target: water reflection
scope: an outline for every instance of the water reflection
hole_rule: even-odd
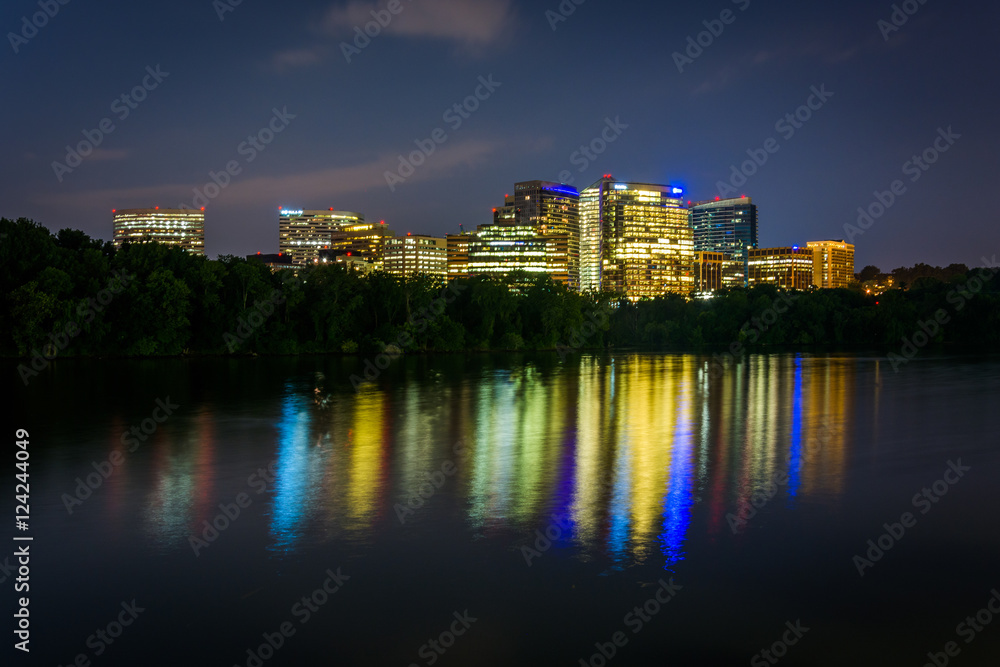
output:
[[[624,565],[652,560],[668,569],[685,558],[685,542],[697,516],[699,531],[716,536],[729,532],[726,518],[784,471],[789,481],[778,491],[786,505],[809,498],[829,504],[842,495],[856,363],[789,355],[748,357],[719,378],[710,377],[708,360],[697,356],[583,357],[563,365],[538,366],[528,363],[450,378],[438,373],[410,376],[406,381],[367,385],[358,393],[329,393],[322,376],[287,383],[266,412],[269,428],[251,428],[257,454],[251,469],[267,464],[258,451],[268,450],[278,476],[268,495],[254,496],[265,506],[270,548],[280,553],[305,548],[308,544],[343,539],[369,543],[399,526],[394,508],[427,487],[428,477],[450,460],[458,469],[412,519],[431,524],[453,519],[455,508],[471,534],[487,535],[516,530],[529,535],[559,515],[571,529],[562,537],[582,558],[601,553]],[[236,438],[224,431],[234,420],[230,414],[210,414],[207,406],[195,419],[157,436],[152,457],[155,477],[145,513],[146,528],[166,543],[176,543],[213,515],[220,501],[217,478],[234,476],[248,464],[240,448],[219,446]],[[457,442],[465,442],[467,454],[457,458],[452,449]]]
[[[186,429],[178,431],[171,428],[171,424],[161,425],[149,438],[142,436],[136,449],[138,456],[149,453],[153,475],[152,490],[147,493],[143,508],[146,530],[154,542],[165,549],[187,544],[188,535],[196,531],[201,535],[204,521],[211,521],[219,501],[215,497],[214,483],[217,464],[216,418],[206,410],[200,410],[190,420]],[[112,503],[117,498],[129,499],[131,495],[121,491],[125,485],[142,486],[137,474],[129,475],[141,467],[135,460],[137,454],[122,452],[127,461],[121,471],[112,475],[119,492],[108,495]],[[120,441],[124,422],[116,419],[110,433]]]
[[[295,394],[287,384],[282,402],[281,420],[278,424],[278,454],[276,462],[277,471],[270,528],[276,549],[286,549],[294,545],[300,537],[306,511],[310,506],[311,496],[318,490],[309,482],[319,471],[316,465],[322,465],[321,461],[311,460],[310,451],[312,442],[310,428],[313,417],[306,398]]]

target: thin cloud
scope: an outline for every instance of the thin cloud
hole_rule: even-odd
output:
[[[511,0],[479,0],[473,3],[466,0],[418,0],[402,2],[402,11],[383,28],[385,33],[414,37],[422,37],[452,41],[467,47],[482,47],[498,41],[514,17]],[[330,9],[322,23],[324,31],[336,37],[344,37],[353,34],[355,26],[364,29],[365,24],[374,20],[371,12],[385,11],[385,3],[362,0],[355,0],[344,6],[336,6]]]
[[[288,50],[277,53],[272,57],[271,64],[272,69],[279,71],[284,71],[288,69],[316,64],[324,60],[330,50],[324,46],[315,46],[313,47],[301,48]]]
[[[326,37],[333,38],[354,48],[357,30],[361,30],[366,41],[383,34],[451,42],[460,55],[481,55],[487,47],[502,41],[511,32],[514,22],[513,0],[483,0],[473,3],[466,0],[401,0],[401,11],[386,22],[387,5],[384,0],[353,0],[347,4],[338,4],[329,9],[313,30]],[[272,55],[268,64],[272,71],[280,72],[319,64],[331,58],[342,58],[342,50],[328,43],[288,49]],[[366,25],[379,22],[379,31],[366,31]],[[378,22],[374,13],[383,20]]]
[[[725,67],[711,77],[707,79],[697,86],[692,92],[693,97],[715,92],[719,92],[727,88],[735,78],[737,72],[735,67]]]
[[[116,161],[126,159],[129,155],[129,149],[106,149],[98,148],[93,150],[91,154],[86,157],[86,160],[91,161]]]
[[[863,40],[836,39],[824,34],[801,36],[792,43],[774,46],[769,49],[746,53],[706,78],[692,90],[692,96],[700,96],[724,91],[757,68],[781,66],[791,61],[803,59],[819,60],[831,64],[838,64],[847,62],[884,48],[883,40],[876,34],[869,33]]]
[[[85,162],[96,161],[114,161],[126,159],[130,154],[129,149],[112,149],[96,148],[84,157]],[[24,158],[31,161],[37,161],[41,158],[33,152],[28,152],[24,154]]]
[[[344,203],[344,208],[350,210],[350,203],[344,201],[345,196],[384,187],[387,196],[405,196],[406,190],[411,184],[453,174],[459,167],[473,167],[487,162],[501,147],[500,142],[468,141],[439,149],[402,184],[397,184],[395,195],[389,192],[385,171],[393,172],[398,166],[398,155],[382,156],[366,164],[326,169],[278,177],[262,176],[244,179],[238,176],[213,199],[208,202],[207,208],[230,202],[238,202],[240,206],[263,206],[270,207],[289,202],[328,202],[335,198]],[[203,192],[206,182],[191,184],[168,184],[60,194],[46,197],[46,203],[96,210],[118,208],[163,206],[172,208],[181,205],[194,206],[194,188]]]

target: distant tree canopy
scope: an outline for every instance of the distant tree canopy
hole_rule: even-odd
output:
[[[912,267],[901,267],[893,270],[892,275],[899,287],[916,287],[921,279],[925,279],[924,285],[928,284],[926,280],[948,282],[956,278],[961,278],[969,274],[969,268],[964,264],[952,264],[945,268],[929,266],[921,262]]]
[[[857,278],[861,283],[879,279],[880,275],[884,275],[878,267],[871,265],[867,265],[857,274]]]
[[[899,288],[906,289],[915,286],[923,279],[922,285],[929,285],[928,281],[950,282],[955,279],[966,277],[970,270],[967,265],[954,263],[946,267],[937,267],[919,263],[912,267],[900,267],[895,269],[889,274],[883,273],[878,267],[870,265],[863,268],[857,275],[859,282],[877,281],[884,282],[891,276]]]
[[[275,273],[259,261],[230,256],[212,260],[156,243],[115,247],[68,228],[53,234],[33,221],[0,219],[0,277],[4,294],[0,314],[0,355],[28,357],[37,352],[67,356],[221,354],[378,353],[390,345],[405,351],[528,350],[624,348],[694,350],[742,345],[746,347],[831,345],[896,348],[941,308],[949,313],[949,321],[933,338],[938,343],[995,345],[1000,342],[1000,280],[987,280],[957,264],[943,269],[921,265],[892,272],[913,287],[869,297],[859,289],[817,290],[789,295],[769,286],[723,291],[706,300],[670,296],[633,303],[610,294],[595,296],[573,293],[544,276],[515,275],[505,279],[477,277],[446,282],[426,275],[404,279],[377,272],[367,276],[335,264]],[[861,274],[880,273],[876,267],[866,267]]]

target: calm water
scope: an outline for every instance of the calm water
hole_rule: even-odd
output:
[[[786,621],[809,629],[791,647],[777,646],[783,665],[921,665],[952,640],[962,649],[952,664],[987,665],[1000,656],[1000,615],[967,643],[955,626],[984,607],[1000,581],[999,359],[919,359],[896,373],[877,357],[757,355],[717,379],[709,376],[705,357],[622,355],[560,359],[554,356],[408,358],[355,392],[348,378],[361,370],[358,361],[326,358],[227,361],[61,362],[25,389],[10,366],[13,401],[6,426],[31,432],[31,664],[68,665],[82,653],[96,665],[557,665],[604,664],[594,643],[614,648],[613,665],[746,664],[787,635]],[[916,522],[860,577],[855,559],[908,511]],[[153,417],[157,399],[177,406],[144,442],[123,434]],[[959,460],[969,469],[934,500],[912,502]],[[251,655],[284,624],[290,634],[260,662]],[[131,623],[110,644],[94,634],[121,617]],[[97,479],[94,464],[110,473],[89,496],[76,480]],[[680,587],[666,605],[654,600],[671,579]],[[122,612],[133,600],[143,611]]]

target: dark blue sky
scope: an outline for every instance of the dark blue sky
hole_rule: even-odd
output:
[[[621,180],[681,184],[693,200],[714,198],[733,170],[773,137],[767,161],[737,189],[758,203],[762,247],[845,237],[845,228],[898,178],[906,190],[864,234],[855,237],[858,268],[873,262],[886,270],[914,262],[979,264],[981,255],[1000,253],[1000,231],[994,198],[998,173],[998,78],[995,31],[1000,9],[982,3],[929,0],[885,39],[877,21],[891,19],[892,2],[781,3],[746,0],[697,3],[587,0],[553,30],[546,10],[558,11],[559,2],[401,0],[402,11],[348,64],[340,46],[386,2],[272,2],[245,0],[218,18],[223,0],[183,0],[151,3],[71,0],[28,39],[3,40],[3,75],[1,216],[30,216],[51,228],[74,227],[108,240],[111,234],[111,209],[185,204],[232,160],[239,172],[207,205],[206,248],[209,255],[277,251],[277,207],[354,209],[401,232],[441,234],[487,222],[516,180],[557,179],[567,170],[580,188],[609,172]],[[439,127],[447,137],[415,172],[391,191],[383,174]],[[52,166],[106,118],[115,126],[98,148],[60,181]],[[673,55],[728,8],[730,24],[680,73]],[[3,33],[22,34],[23,18],[40,11],[37,0],[8,0],[0,11]],[[444,111],[476,92],[481,75],[501,84],[460,124]],[[600,136],[609,118],[627,126],[586,169],[576,150]],[[812,86],[834,93],[798,128],[775,124],[809,100]],[[926,171],[903,165],[933,145],[941,127],[959,135]],[[275,109],[295,115],[262,151],[241,143],[270,124]],[[133,110],[115,99],[144,82],[151,88]],[[147,73],[158,66],[167,75],[158,82]]]

